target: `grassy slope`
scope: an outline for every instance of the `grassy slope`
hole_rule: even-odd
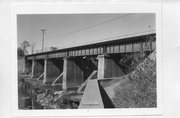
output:
[[[113,80],[108,80],[108,82],[104,82],[102,81],[100,82],[101,84],[104,88],[110,98],[113,102],[116,108],[144,108],[155,107],[157,106],[156,99],[156,58],[156,52],[153,52],[152,54],[141,63],[140,63],[134,71],[127,75]]]

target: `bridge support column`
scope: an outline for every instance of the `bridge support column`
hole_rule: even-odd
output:
[[[33,58],[32,62],[31,73],[31,77],[34,77],[34,70],[35,60]]]
[[[80,86],[83,83],[84,79],[83,77],[84,73],[83,71],[78,64],[78,62],[71,58],[64,58],[63,74],[63,87],[62,85],[63,90],[67,90],[68,88],[72,88]],[[80,61],[79,62],[80,64]]]
[[[62,59],[64,60],[63,69],[63,79],[62,88],[63,90],[67,90],[67,82],[66,84],[67,78],[67,58]]]
[[[45,58],[44,61],[44,70],[43,83],[46,83],[47,79],[47,58]]]
[[[100,78],[104,78],[105,66],[105,55],[99,55],[98,58],[98,71],[97,78],[99,79]]]
[[[104,78],[119,77],[123,75],[124,75],[124,73],[116,60],[112,57],[108,55],[99,55],[98,58],[98,76],[97,78],[99,79]]]

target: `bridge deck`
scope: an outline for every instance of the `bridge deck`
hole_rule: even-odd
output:
[[[151,51],[155,49],[155,45],[156,35],[154,32],[153,34],[149,34],[138,36],[131,37],[109,41],[97,43],[86,45],[74,47],[62,49],[57,50],[53,51],[46,52],[34,54],[28,55],[26,57],[27,60],[39,59],[50,58],[61,58],[66,57],[87,56],[97,55],[104,54],[124,53],[133,52],[138,52],[144,50],[149,50]],[[148,49],[144,47],[147,47],[148,44]]]

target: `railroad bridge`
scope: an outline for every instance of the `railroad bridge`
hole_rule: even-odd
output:
[[[152,52],[156,47],[156,36],[155,32],[150,34],[140,35],[112,40],[110,41],[102,42],[91,44],[68,48],[34,54],[28,55],[25,57],[26,67],[27,70],[30,70],[31,76],[40,80],[45,84],[50,84],[53,86],[61,86],[63,90],[67,90],[68,88],[81,86],[85,83],[90,79],[97,79],[117,77],[124,75],[123,69],[121,67],[118,63],[119,59],[121,58],[123,54],[128,54],[144,52]]]

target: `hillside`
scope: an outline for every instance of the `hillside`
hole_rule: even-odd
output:
[[[146,58],[143,62],[138,65],[136,69],[127,75],[121,77],[116,79],[112,79],[104,80],[100,81],[100,85],[103,86],[104,89],[107,93],[109,97],[112,101],[116,108],[149,108],[156,107],[157,105],[156,98],[157,100],[156,87],[156,52],[154,52]]]

